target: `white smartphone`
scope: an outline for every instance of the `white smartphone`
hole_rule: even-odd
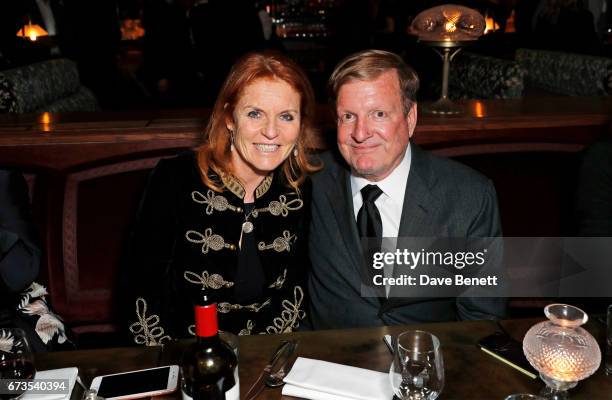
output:
[[[160,395],[170,393],[176,390],[178,381],[179,369],[178,364],[169,366],[133,371],[122,373],[100,376],[94,378],[90,388],[97,391],[98,396],[102,397],[108,400],[133,399]]]

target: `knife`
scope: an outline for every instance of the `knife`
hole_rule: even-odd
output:
[[[266,380],[270,375],[275,366],[283,364],[286,360],[286,358],[291,356],[295,347],[293,341],[282,341],[274,353],[269,362],[264,368],[252,386],[251,386],[246,395],[245,400],[252,400],[256,398],[266,386],[265,384]]]

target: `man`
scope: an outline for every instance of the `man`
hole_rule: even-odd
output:
[[[417,122],[416,93],[418,86],[418,76],[399,56],[385,51],[369,50],[352,55],[340,62],[330,78],[330,88],[336,103],[337,123],[337,142],[342,157],[329,153],[323,155],[324,169],[313,177],[313,201],[310,239],[311,275],[309,285],[311,300],[311,322],[314,329],[342,328],[463,319],[490,319],[502,317],[505,311],[505,300],[494,298],[437,298],[395,297],[386,293],[379,297],[362,296],[364,266],[368,267],[359,237],[437,237],[472,238],[501,236],[495,191],[491,182],[471,169],[450,160],[433,156],[409,142]]]

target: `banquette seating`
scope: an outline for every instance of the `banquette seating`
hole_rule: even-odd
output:
[[[609,58],[544,50],[519,48],[512,59],[504,59],[467,52],[459,53],[454,59],[449,78],[450,96],[456,98],[491,99],[495,98],[506,99],[537,95],[598,96],[612,96],[612,59]]]
[[[15,113],[19,114],[26,113],[90,111],[97,111],[99,107],[96,97],[89,89],[81,85],[77,67],[74,61],[59,58],[35,63],[7,70],[0,71],[0,113]]]

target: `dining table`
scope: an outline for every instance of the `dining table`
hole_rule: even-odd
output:
[[[238,352],[241,400],[260,375],[274,351],[281,342],[289,339],[298,341],[297,356],[320,360],[388,373],[393,358],[383,340],[384,335],[396,335],[407,330],[424,330],[437,336],[440,340],[444,364],[445,384],[439,400],[464,399],[503,400],[507,395],[515,393],[537,393],[545,386],[540,379],[533,379],[501,362],[481,350],[477,344],[480,339],[496,332],[505,331],[520,343],[529,328],[545,317],[504,320],[500,321],[463,321],[331,330],[301,331],[283,334],[240,336]],[[184,349],[193,339],[185,339],[154,347],[134,347],[97,349],[35,354],[35,365],[38,370],[43,370],[77,366],[83,380],[88,385],[95,376],[180,363]],[[599,400],[612,400],[612,376],[606,376],[602,358],[602,365],[592,376],[579,383],[570,393],[570,399]],[[606,326],[596,318],[592,318],[584,327],[594,336],[603,352]],[[257,399],[294,399],[281,394],[282,388],[265,388]],[[80,400],[81,391],[78,387],[72,394],[71,400]],[[164,398],[180,399],[180,390]]]

